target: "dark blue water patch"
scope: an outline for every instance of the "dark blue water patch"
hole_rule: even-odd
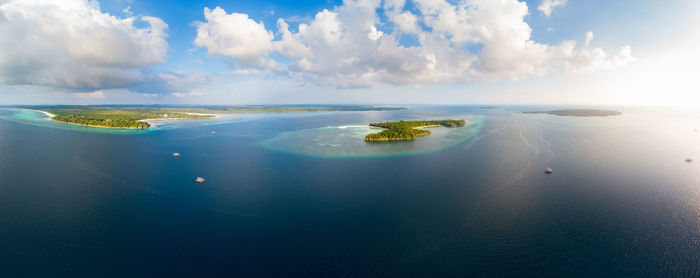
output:
[[[688,157],[700,157],[694,123],[698,112],[628,111],[621,117],[591,119],[522,114],[489,110],[481,132],[471,140],[442,151],[415,156],[345,159],[326,159],[281,153],[255,147],[256,143],[290,131],[411,116],[440,116],[455,112],[432,108],[406,111],[343,113],[301,117],[273,117],[214,125],[217,135],[211,135],[212,125],[195,125],[132,136],[122,136],[48,128],[0,119],[0,263],[4,276],[471,276],[698,276],[700,247],[700,165],[683,161]],[[202,185],[193,181],[198,175],[207,179]],[[545,166],[555,169],[552,175],[543,174]],[[461,112],[472,114],[471,107]]]

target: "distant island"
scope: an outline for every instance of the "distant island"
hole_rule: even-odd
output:
[[[584,109],[566,109],[562,110],[537,111],[522,112],[528,114],[548,114],[560,116],[565,116],[586,117],[600,117],[621,115],[622,113],[618,111],[610,110],[585,109]]]
[[[104,106],[100,105],[90,106],[73,106],[59,105],[57,106],[14,106],[20,108],[37,110],[47,113],[52,120],[72,124],[94,127],[124,129],[144,129],[152,126],[148,121],[160,120],[202,119],[215,118],[214,114],[260,113],[267,112],[312,112],[335,111],[369,111],[400,110],[406,108],[400,107],[381,107],[354,105],[328,105],[324,106],[302,105],[280,106],[188,106],[184,107],[172,106]]]
[[[426,127],[440,126],[449,127],[461,127],[465,125],[465,120],[434,120],[430,121],[404,121],[392,122],[370,123],[369,125],[373,127],[384,128],[383,131],[366,135],[364,139],[367,142],[407,141],[411,141],[416,139],[417,137],[431,134],[431,130],[422,129]]]

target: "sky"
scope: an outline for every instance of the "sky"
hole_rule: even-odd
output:
[[[0,0],[0,105],[25,104],[210,104],[232,105],[253,104],[548,104],[573,105],[700,105],[700,91],[696,79],[700,53],[700,1],[606,0],[351,0],[271,1],[59,0]]]

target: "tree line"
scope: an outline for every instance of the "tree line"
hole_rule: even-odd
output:
[[[416,127],[434,126],[438,125],[446,127],[460,127],[466,124],[466,120],[432,120],[428,121],[406,121],[369,123],[369,125],[375,127],[386,128],[383,131],[366,135],[364,140],[370,142],[395,141],[409,141],[414,140],[418,137],[431,134],[431,130],[420,129]]]

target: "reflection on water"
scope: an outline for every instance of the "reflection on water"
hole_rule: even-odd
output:
[[[234,115],[206,121],[175,121],[135,136],[113,136],[114,131],[59,125],[34,112],[0,108],[0,266],[5,277],[102,276],[107,272],[122,276],[225,276],[236,275],[254,277],[287,276],[513,277],[526,276],[700,277],[700,130],[700,109],[623,108],[621,116],[585,118],[516,113],[531,110],[551,110],[551,107],[506,107],[484,110],[473,107],[421,107],[398,111]],[[372,130],[359,126],[374,121],[448,118],[462,114],[476,125],[458,129],[436,128],[435,133],[412,142],[365,144],[361,137]],[[353,159],[334,159],[333,155],[361,157]],[[198,175],[207,179],[204,184],[193,182]],[[550,176],[542,172],[547,166],[555,170]]]

